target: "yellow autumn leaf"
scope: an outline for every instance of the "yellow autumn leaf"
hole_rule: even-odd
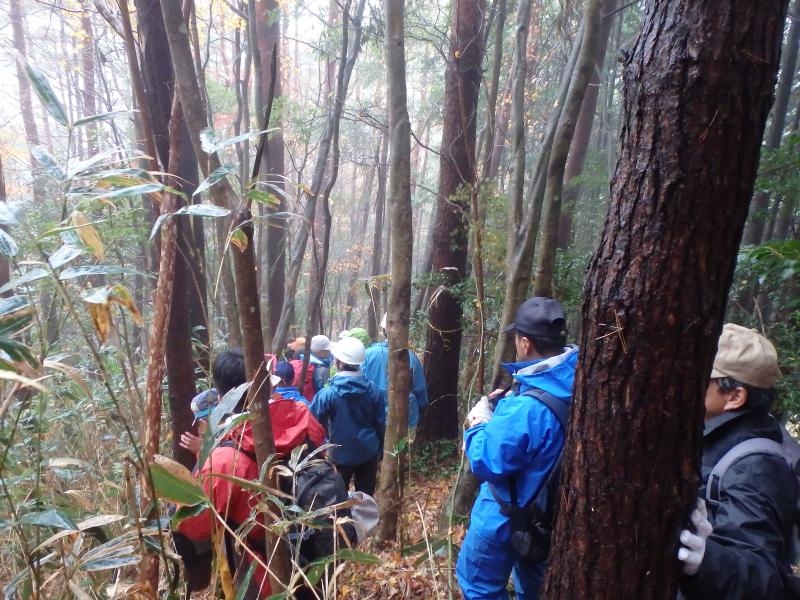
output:
[[[106,341],[112,320],[111,315],[110,305],[106,303],[87,303],[89,313],[101,344]]]
[[[238,248],[242,252],[246,251],[248,244],[248,239],[246,234],[240,229],[235,229],[230,235],[230,242]]]
[[[105,255],[104,251],[104,247],[99,235],[89,219],[84,213],[77,211],[71,215],[72,226],[77,226],[75,230],[83,243],[90,248],[92,252],[98,260],[102,261]]]
[[[129,289],[123,285],[119,284],[112,288],[111,292],[110,300],[119,304],[128,310],[135,324],[140,327],[144,326],[144,321],[141,313],[136,305],[133,297]]]

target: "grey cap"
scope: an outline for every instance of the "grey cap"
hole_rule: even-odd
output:
[[[517,310],[514,321],[505,328],[505,332],[514,331],[523,335],[560,338],[566,336],[566,321],[563,308],[560,303],[553,299],[545,297],[534,297],[523,302]]]

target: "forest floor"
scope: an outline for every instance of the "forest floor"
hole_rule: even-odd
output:
[[[410,473],[404,493],[402,544],[397,543],[381,548],[373,538],[362,549],[381,557],[380,565],[347,565],[340,578],[337,598],[360,600],[439,599],[462,598],[455,579],[455,552],[448,552],[447,532],[436,531],[441,507],[454,485],[461,456],[454,441],[417,448],[412,458]],[[465,532],[463,525],[454,523],[450,542],[459,547]]]

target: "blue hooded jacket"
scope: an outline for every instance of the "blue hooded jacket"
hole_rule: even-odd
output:
[[[365,377],[374,384],[380,393],[388,413],[388,342],[384,341],[371,345],[366,351],[365,360],[361,368]],[[417,427],[420,411],[428,405],[428,394],[422,364],[414,352],[408,351],[411,371],[411,389],[409,393],[409,417],[408,424],[409,428]]]
[[[330,384],[316,394],[310,408],[312,413],[326,429],[330,442],[340,446],[331,449],[330,454],[332,462],[343,465],[356,465],[364,463],[375,458],[381,450],[385,430],[386,418],[383,402],[375,386],[360,373],[340,372],[330,380]]]
[[[309,406],[309,404],[305,397],[301,394],[297,387],[293,386],[287,386],[285,387],[276,387],[273,391],[287,399],[301,402]]]
[[[471,513],[470,528],[487,541],[497,544],[507,544],[510,540],[509,518],[501,514],[499,505],[492,495],[488,483],[493,484],[498,495],[504,502],[510,503],[510,476],[515,475],[518,505],[523,506],[535,497],[561,452],[565,434],[555,415],[543,404],[532,397],[513,394],[500,399],[490,421],[473,426],[465,432],[465,449],[472,471],[483,483]],[[578,350],[573,346],[560,355],[544,360],[502,365],[511,373],[521,392],[533,387],[546,391],[568,404],[571,400]]]

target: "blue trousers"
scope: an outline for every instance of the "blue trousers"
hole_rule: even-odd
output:
[[[498,545],[484,539],[470,527],[466,535],[460,551],[456,568],[456,575],[465,600],[507,600],[509,595],[506,589],[510,575],[512,574],[517,600],[538,600],[539,590],[544,577],[545,563],[539,564],[532,567],[518,563],[516,554],[510,544]]]

